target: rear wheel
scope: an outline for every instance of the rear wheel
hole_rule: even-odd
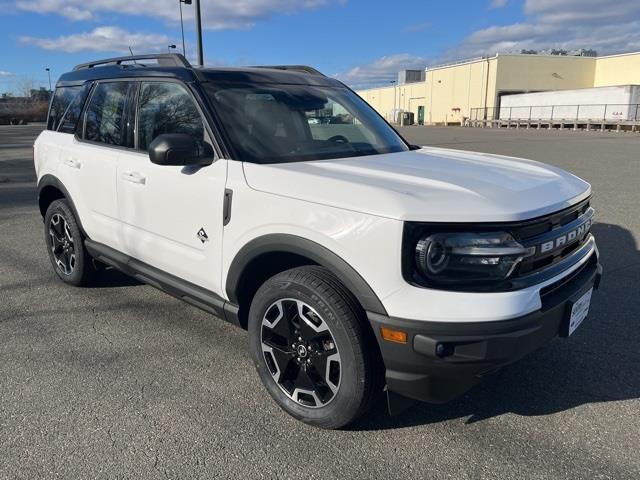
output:
[[[44,222],[44,231],[48,254],[55,272],[63,282],[76,286],[84,286],[90,283],[96,273],[83,242],[83,238],[72,210],[66,200],[60,199],[51,203],[46,212]]]
[[[339,428],[353,422],[370,408],[381,388],[378,354],[361,322],[361,311],[351,295],[335,276],[321,267],[310,266],[293,269],[279,274],[268,280],[257,292],[251,306],[249,321],[250,350],[258,372],[266,388],[282,409],[304,422],[325,428]]]

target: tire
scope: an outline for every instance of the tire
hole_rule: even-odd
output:
[[[51,203],[46,212],[44,222],[44,229],[45,243],[51,263],[56,274],[65,283],[75,286],[86,286],[91,284],[95,277],[96,272],[93,267],[91,259],[84,245],[84,239],[72,210],[65,199],[60,199]]]
[[[285,271],[267,280],[255,294],[250,308],[248,329],[251,356],[263,384],[279,406],[292,416],[306,423],[326,429],[337,429],[354,422],[374,406],[382,390],[382,368],[377,344],[365,324],[364,313],[351,294],[334,275],[322,267],[304,266]]]

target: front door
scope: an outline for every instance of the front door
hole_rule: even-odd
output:
[[[163,166],[150,163],[147,151],[149,145],[156,136],[167,133],[186,133],[203,142],[210,142],[201,114],[186,86],[178,82],[162,81],[140,82],[138,98],[137,151],[123,152],[118,165],[118,206],[122,223],[122,235],[125,253],[145,263],[216,293],[221,293],[220,279],[224,197],[228,161],[217,158],[211,165],[198,167]]]

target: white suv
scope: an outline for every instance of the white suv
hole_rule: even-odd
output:
[[[372,109],[346,86],[307,67],[192,68],[181,55],[157,55],[112,59],[80,65],[59,79],[51,105],[47,129],[36,139],[34,154],[45,239],[55,272],[65,283],[88,286],[101,265],[111,266],[248,330],[250,353],[266,389],[284,410],[305,422],[327,428],[340,428],[364,414],[384,390],[392,413],[402,410],[411,401],[445,402],[465,392],[487,374],[518,359],[557,336],[569,336],[587,315],[591,294],[602,274],[591,229],[590,184],[560,169],[527,160],[409,145]]]

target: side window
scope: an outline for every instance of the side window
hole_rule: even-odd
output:
[[[200,114],[187,90],[182,85],[175,83],[150,82],[141,84],[139,97],[138,114],[138,146],[140,150],[146,151],[150,143],[159,135],[170,133],[182,133],[190,135],[199,142],[204,143],[204,125]]]
[[[81,87],[67,108],[58,126],[58,131],[64,133],[75,133],[85,101],[90,90],[90,84],[86,84],[85,86]]]
[[[131,84],[128,82],[113,82],[111,83],[100,83],[96,86],[88,107],[86,112],[85,139],[112,145],[122,146],[126,135],[125,110],[128,91]]]
[[[70,87],[57,87],[49,110],[49,114],[47,124],[47,129],[50,130],[57,131],[63,117],[69,106],[78,95],[83,88],[82,86],[74,86]]]

